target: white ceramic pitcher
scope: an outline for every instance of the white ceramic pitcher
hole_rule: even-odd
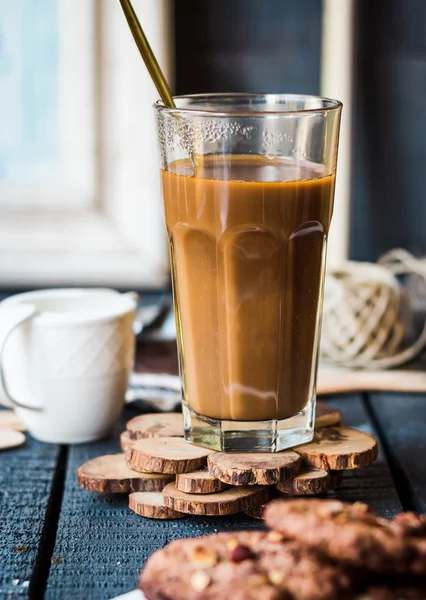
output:
[[[53,289],[20,294],[9,298],[0,303],[0,379],[1,403],[13,407],[35,437],[43,441],[63,444],[89,442],[108,435],[123,406],[130,373],[133,365],[135,341],[133,323],[138,299],[132,294],[121,294],[113,290],[103,289]]]

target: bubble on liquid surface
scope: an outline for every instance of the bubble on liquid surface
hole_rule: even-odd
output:
[[[266,155],[269,160],[273,160],[276,156],[274,153],[270,152],[268,153],[266,154],[268,155]]]

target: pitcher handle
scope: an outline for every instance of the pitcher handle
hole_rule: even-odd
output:
[[[42,411],[41,407],[26,405],[15,399],[11,394],[8,387],[4,367],[4,353],[7,342],[11,334],[22,324],[33,318],[37,311],[34,305],[24,303],[13,307],[13,309],[7,308],[0,312],[0,385],[5,396],[12,406],[23,408],[35,411]]]

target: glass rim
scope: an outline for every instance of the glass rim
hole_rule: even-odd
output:
[[[260,116],[266,117],[317,114],[341,109],[343,105],[341,101],[322,96],[306,94],[285,94],[257,93],[207,93],[205,94],[194,94],[173,96],[173,100],[218,101],[223,102],[226,98],[239,100],[246,99],[252,99],[250,100],[262,99],[264,103],[277,104],[277,110],[231,110],[232,105],[230,105],[230,110],[217,110],[205,108],[197,108],[195,103],[194,107],[187,106],[183,107],[169,107],[165,106],[162,100],[157,100],[153,105],[154,109],[165,113],[185,115],[215,117],[250,117],[254,118]],[[286,100],[300,101],[307,100],[316,100],[328,105],[312,108],[291,109],[289,110],[279,109],[280,104]]]

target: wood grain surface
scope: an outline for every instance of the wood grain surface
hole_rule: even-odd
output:
[[[26,441],[26,437],[24,433],[20,431],[13,429],[4,428],[0,428],[0,450],[5,450],[17,447],[24,445]]]
[[[323,494],[329,490],[332,480],[329,474],[329,472],[323,469],[308,469],[295,477],[285,482],[277,483],[275,488],[279,491],[287,495],[303,495],[316,495]]]
[[[188,494],[178,490],[175,484],[171,483],[164,488],[163,493],[165,505],[177,511],[193,515],[210,515],[214,516],[225,515],[229,515],[249,510],[255,506],[259,506],[268,500],[270,492],[269,488],[265,486],[231,487],[221,492],[210,494]]]
[[[227,485],[218,479],[211,475],[207,468],[205,469],[189,473],[184,473],[176,475],[176,487],[181,491],[188,493],[205,494],[210,493],[214,493],[222,491],[228,487]]]
[[[151,519],[175,519],[184,518],[186,515],[170,508],[165,505],[163,496],[161,492],[135,492],[129,495],[129,508],[134,512],[140,516]]]
[[[323,428],[315,431],[313,442],[295,447],[295,451],[301,454],[306,464],[314,468],[329,470],[349,470],[368,466],[374,462],[378,456],[378,448],[376,439],[373,436],[353,428],[336,427],[334,428]]]
[[[315,429],[324,427],[337,426],[341,425],[342,421],[342,415],[340,411],[330,406],[325,402],[318,399],[316,403],[315,420]]]
[[[0,540],[0,557],[1,561],[0,576],[0,597],[21,599],[28,598],[30,593],[33,598],[42,598],[47,575],[51,560],[52,550],[47,543],[50,532],[47,519],[52,519],[52,528],[56,528],[56,520],[51,507],[56,505],[55,484],[60,465],[62,470],[65,466],[60,447],[54,444],[44,444],[29,436],[24,446],[0,452]],[[33,577],[36,567],[39,575],[38,581]],[[76,468],[72,476],[76,486]],[[41,559],[47,555],[46,565]],[[27,587],[21,585],[25,582]]]
[[[191,444],[187,442],[182,438],[176,437],[164,437],[160,438],[150,438],[138,440],[129,445],[126,451],[126,461],[129,467],[137,471],[174,474],[194,471],[205,466],[207,462],[207,458],[211,451]]]
[[[302,462],[300,455],[298,453],[289,451],[274,453],[232,453],[216,452],[209,455],[208,460],[208,467],[210,474],[221,481],[230,485],[240,486],[255,485],[272,485],[291,478],[295,476],[301,468]]]
[[[150,413],[135,417],[128,422],[126,428],[132,440],[155,437],[184,437],[183,420],[183,416],[179,413]]]
[[[120,433],[120,447],[124,454],[125,453],[128,447],[132,442],[133,441],[130,436],[129,432],[127,430]]]
[[[127,466],[124,453],[119,454],[105,455],[94,458],[86,462],[78,468],[77,476],[80,486],[92,492],[105,493],[153,492],[161,491],[174,477],[171,475],[156,473],[143,473],[134,471]]]
[[[11,410],[6,410],[0,409],[0,429],[3,428],[12,429],[20,431],[25,431],[27,430],[26,426],[21,419],[17,416],[15,412]]]

